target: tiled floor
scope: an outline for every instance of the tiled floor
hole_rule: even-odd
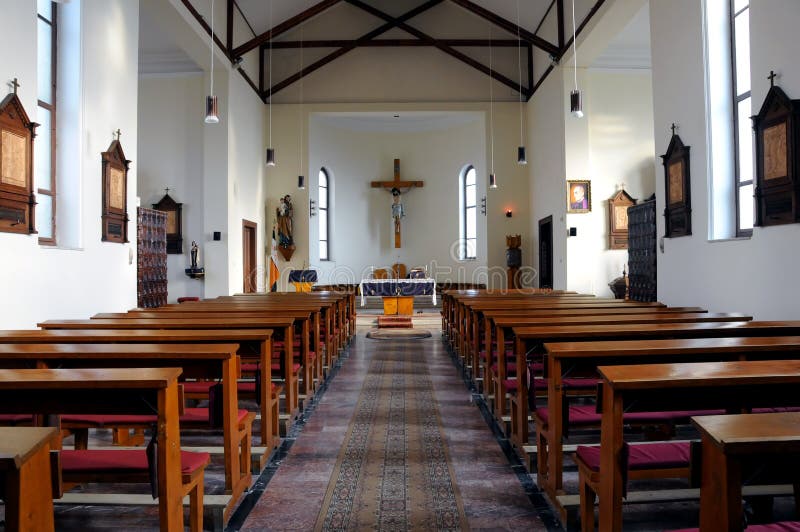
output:
[[[412,341],[427,354],[437,403],[455,477],[463,502],[468,523],[472,530],[545,530],[534,508],[480,413],[474,404],[440,338],[440,331],[435,330],[431,339]],[[359,396],[362,382],[372,354],[387,341],[366,339],[361,329],[347,359],[317,406],[293,446],[245,522],[242,530],[310,530],[314,527],[336,460]]]

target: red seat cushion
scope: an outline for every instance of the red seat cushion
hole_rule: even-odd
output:
[[[507,362],[506,365],[506,371],[507,375],[516,375],[516,363],[512,362]],[[497,374],[498,366],[498,364],[493,364],[491,368],[491,370],[493,374]]]
[[[239,392],[246,393],[255,394],[256,388],[255,382],[239,382],[237,386]],[[271,390],[270,390],[273,394],[282,387],[275,384],[271,382]]]
[[[62,424],[88,425],[99,428],[108,427],[118,427],[128,425],[149,425],[157,422],[157,415],[90,415],[73,414],[69,415],[61,415]]]
[[[194,424],[209,425],[209,415],[208,408],[198,408],[194,407],[192,408],[185,408],[184,415],[180,416],[180,425],[189,424]],[[245,409],[238,409],[238,415],[237,420],[240,424],[249,412]]]
[[[188,381],[182,383],[184,388],[184,393],[199,394],[208,394],[211,387],[218,383],[214,381]]]
[[[688,467],[690,460],[690,444],[686,442],[664,442],[629,446],[629,458],[628,465],[630,470],[641,470]],[[576,454],[592,471],[600,471],[600,446],[578,446]]]
[[[179,303],[190,302],[199,301],[199,297],[195,297],[185,296],[186,297],[181,297],[177,298],[177,302]]]
[[[248,372],[252,373],[258,370],[259,368],[259,364],[255,363],[245,363],[241,364],[241,371],[244,372]]]
[[[131,473],[138,472],[147,474],[148,466],[145,450],[61,450],[61,457],[62,470],[65,474],[74,473],[88,474],[93,473]],[[210,454],[203,452],[192,452],[181,450],[181,474],[188,474],[208,464],[210,460]]]
[[[507,393],[515,394],[517,390],[517,379],[506,379],[501,382],[503,390]]]
[[[0,424],[13,424],[25,422],[32,422],[32,416],[25,414],[2,414],[0,417]]]
[[[788,520],[784,522],[780,522],[768,524],[754,525],[749,526],[744,530],[747,532],[800,532],[800,521],[789,522]],[[675,530],[671,532],[699,532],[699,528],[693,528],[689,529],[685,529]]]
[[[651,422],[655,423],[672,421],[677,422],[685,420],[687,422],[690,417],[704,415],[715,415],[724,414],[723,410],[707,410],[703,411],[677,411],[655,412],[631,412],[623,415],[624,422],[637,422],[642,423]],[[569,406],[569,423],[572,425],[599,425],[602,416],[596,412],[596,407],[592,405],[584,406]],[[549,421],[549,411],[547,407],[540,407],[535,410],[537,415],[546,425]]]
[[[301,366],[299,363],[294,363],[292,366],[292,371],[293,375],[298,373]],[[271,371],[276,372],[280,371],[280,364],[278,363],[273,363],[271,366]]]

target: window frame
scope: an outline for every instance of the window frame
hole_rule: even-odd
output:
[[[57,139],[56,135],[57,127],[57,70],[58,48],[58,6],[56,2],[51,2],[52,14],[52,19],[49,20],[39,13],[37,8],[37,27],[40,21],[49,25],[51,29],[51,62],[50,60],[52,89],[51,96],[51,102],[45,102],[37,97],[37,107],[47,110],[50,114],[50,129],[49,133],[50,141],[50,189],[36,187],[36,195],[50,196],[51,200],[51,219],[49,223],[51,227],[51,237],[39,237],[37,242],[41,245],[53,246],[57,245],[56,222],[57,197],[56,182],[56,145]],[[36,223],[40,227],[46,222],[40,219]],[[39,136],[46,133],[39,132]]]
[[[326,230],[325,235],[319,234],[318,243],[325,242],[327,253],[324,258],[320,252],[319,261],[331,261],[330,234],[330,213],[331,209],[330,196],[330,187],[331,183],[330,174],[325,167],[321,167],[318,176],[324,174],[325,178],[325,187],[318,181],[318,215],[320,220],[324,213],[326,220]],[[325,207],[322,207],[321,197],[324,192],[325,198]],[[319,228],[319,219],[318,221],[318,230]]]
[[[750,14],[751,1],[747,0],[747,5],[736,12],[735,7],[736,0],[729,0],[730,28],[731,89],[732,97],[733,137],[734,176],[735,230],[735,237],[751,237],[753,233],[752,227],[748,229],[741,229],[741,207],[740,194],[743,187],[756,185],[753,178],[745,182],[740,181],[741,172],[740,163],[740,118],[744,120],[750,120],[750,117],[739,117],[739,104],[747,99],[751,99],[751,111],[752,109],[752,88],[742,93],[738,93],[736,18],[746,11]],[[754,201],[752,206],[753,212],[752,218],[755,222],[755,206]],[[749,146],[752,152],[754,148],[752,135]]]
[[[461,245],[459,245],[460,255],[459,259],[464,261],[477,259],[477,207],[478,203],[477,192],[477,171],[472,164],[466,166],[459,177],[460,193],[461,202],[460,209],[460,237]],[[469,209],[474,209],[475,215],[475,232],[473,236],[470,236],[467,222]],[[472,206],[467,204],[467,186],[475,187],[475,202]],[[474,172],[475,176],[474,183],[469,185],[467,177],[470,172]],[[472,249],[473,254],[469,256],[469,244],[470,240],[474,242]]]

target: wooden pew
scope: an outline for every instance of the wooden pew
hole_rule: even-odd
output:
[[[687,338],[718,338],[740,336],[759,336],[800,335],[800,322],[792,321],[747,321],[743,322],[709,323],[662,323],[636,324],[530,327],[518,327],[514,328],[518,376],[527,376],[526,343],[534,343],[543,350],[542,344],[551,342],[582,341]],[[516,381],[516,394],[511,395],[512,411],[512,441],[520,450],[528,441],[528,416],[529,384],[525,377]],[[554,391],[553,398],[548,392],[548,400],[560,401],[560,389]],[[560,469],[550,469],[555,479],[560,481],[561,473]],[[555,408],[554,404],[548,403],[548,408]]]
[[[266,328],[283,330],[285,338],[293,338],[294,318],[286,316],[282,317],[263,316],[258,318],[226,318],[222,317],[181,319],[159,318],[101,319],[79,320],[49,320],[36,324],[44,330],[188,330],[266,329]],[[280,360],[280,371],[286,383],[287,412],[292,418],[299,414],[299,384],[293,370],[294,356],[292,341],[284,341],[284,355]],[[308,341],[301,345],[301,365],[305,367],[308,377],[304,385],[310,389],[312,377]],[[303,322],[303,335],[307,341],[308,314]]]
[[[145,329],[121,330],[84,329],[82,330],[0,330],[0,344],[29,343],[47,344],[52,343],[171,343],[182,343],[223,344],[238,343],[240,347],[238,353],[240,357],[256,358],[264,369],[261,376],[262,380],[260,405],[261,413],[261,443],[269,448],[279,445],[281,435],[272,433],[271,429],[277,425],[273,421],[271,405],[277,400],[277,390],[272,389],[271,374],[272,331],[268,329],[184,330],[149,330]]]
[[[658,364],[649,364],[626,366],[602,366],[598,369],[602,379],[599,411],[601,409],[601,449],[600,470],[602,475],[599,494],[599,531],[622,531],[623,473],[619,458],[623,443],[623,413],[632,410],[641,411],[723,409],[734,412],[757,407],[799,406],[800,402],[797,387],[800,383],[800,360],[764,361]]]
[[[562,491],[563,457],[563,437],[565,433],[563,376],[593,371],[601,365],[618,364],[632,364],[677,361],[687,362],[708,360],[781,359],[791,359],[800,356],[800,336],[742,337],[669,339],[544,343],[547,384],[547,401],[548,417],[546,430],[543,430],[543,421],[537,417],[537,480],[541,488],[548,492],[553,498]]]
[[[0,427],[0,483],[3,487],[5,530],[9,532],[22,532],[32,530],[44,532],[54,531],[53,493],[50,452],[58,438],[57,430],[52,427]]]
[[[158,418],[157,447],[159,515],[161,531],[183,530],[183,520],[179,417],[178,377],[181,373],[180,368],[136,368],[130,369],[42,369],[0,370],[0,413],[9,414],[128,414],[156,414]]]
[[[743,462],[752,462],[755,458],[763,460],[779,455],[788,473],[796,473],[796,466],[792,467],[791,456],[796,464],[800,451],[800,412],[779,412],[771,413],[696,417],[692,419],[694,425],[699,429],[702,440],[702,478],[700,502],[700,532],[725,532],[739,529],[743,521],[742,502]],[[795,503],[800,503],[800,480],[794,477]]]
[[[88,368],[181,367],[183,371],[182,378],[219,379],[222,385],[222,434],[225,469],[225,492],[231,496],[223,517],[226,522],[231,510],[240,497],[250,486],[252,479],[250,464],[251,448],[250,423],[240,426],[237,420],[238,405],[236,381],[238,344],[0,344],[0,368]],[[266,464],[271,448],[267,448],[257,460],[258,472]]]
[[[664,323],[750,321],[752,317],[734,313],[718,313],[696,312],[685,313],[677,312],[666,312],[666,308],[641,309],[639,314],[609,314],[608,311],[618,309],[601,309],[588,311],[597,314],[583,314],[576,316],[561,315],[557,316],[532,316],[525,314],[510,317],[500,314],[488,314],[488,330],[495,329],[494,335],[488,333],[489,343],[494,336],[498,339],[498,347],[501,342],[505,344],[506,333],[512,331],[514,327],[559,325],[557,326],[598,325],[607,325],[629,323]],[[492,385],[490,393],[497,394],[496,383],[501,382],[506,378],[506,352],[498,349],[497,376],[485,369],[481,372],[485,381]],[[487,368],[491,368],[494,362],[492,354],[487,350]],[[476,344],[475,351],[480,352]]]

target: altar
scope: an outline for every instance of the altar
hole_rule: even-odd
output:
[[[364,280],[360,283],[361,303],[362,308],[366,303],[366,296],[383,296],[385,314],[404,314],[409,315],[413,313],[413,297],[420,295],[431,295],[434,307],[436,303],[436,283],[434,279],[426,278],[419,279],[370,279]]]

